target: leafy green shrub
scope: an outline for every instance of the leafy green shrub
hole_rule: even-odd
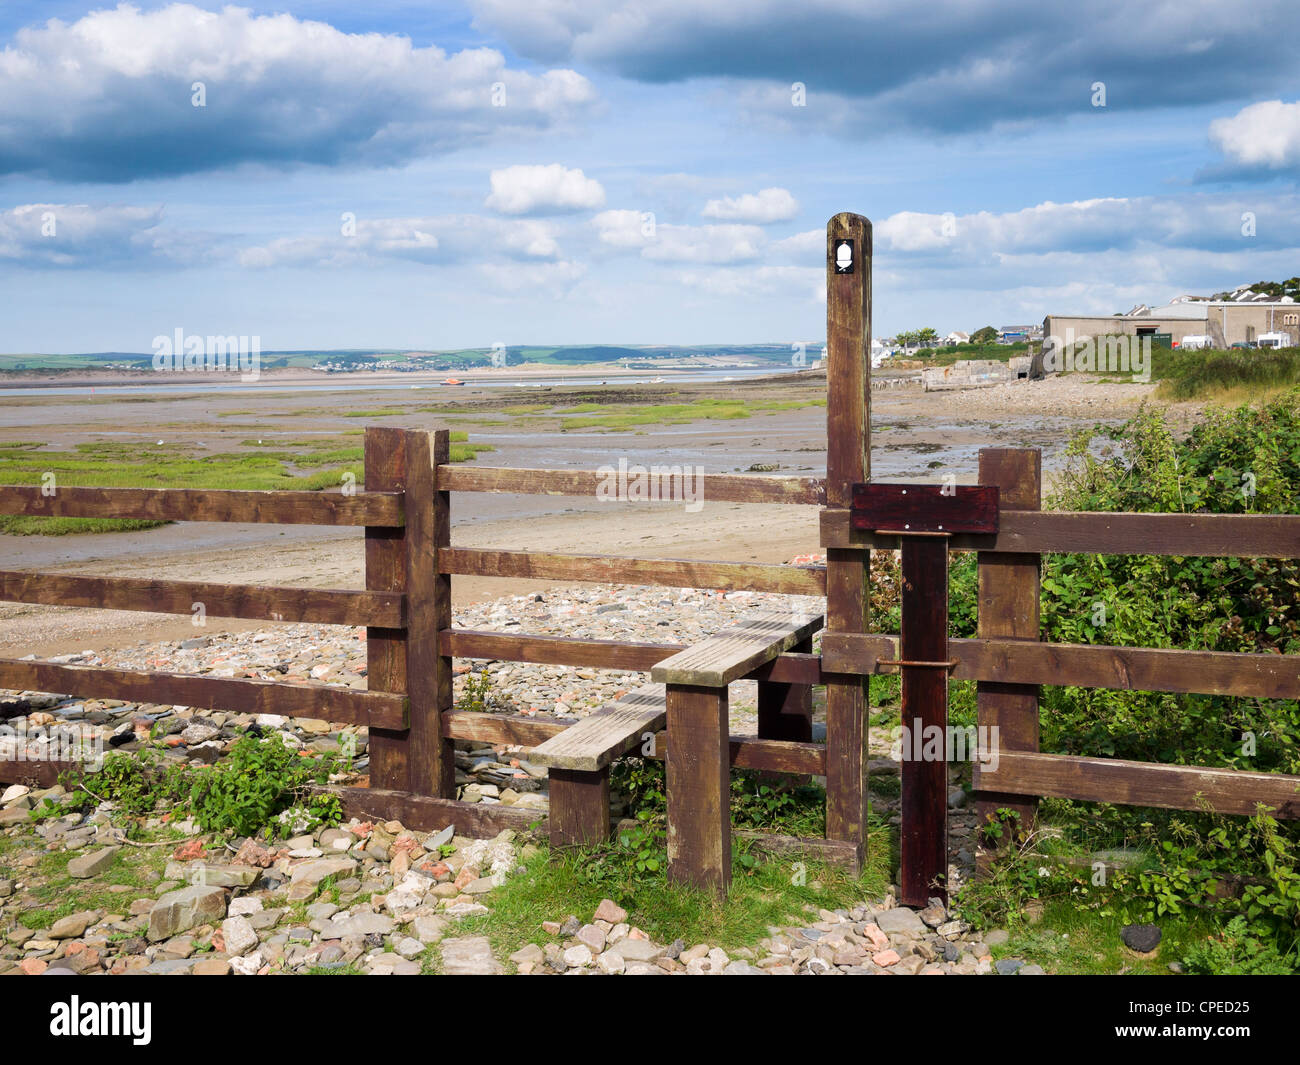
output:
[[[1246,920],[1240,916],[1230,920],[1221,934],[1191,948],[1182,961],[1189,973],[1208,975],[1287,975],[1297,972],[1297,961],[1294,954],[1281,955],[1271,943],[1261,941],[1250,934]]]
[[[292,808],[303,806],[308,823],[314,818],[315,823],[298,830],[307,831],[322,823],[338,823],[338,797],[327,795],[308,795],[308,785],[325,783],[332,766],[332,760],[302,757],[275,736],[265,740],[244,736],[235,742],[227,756],[213,765],[193,772],[183,803],[204,831],[230,831],[239,835],[254,835],[270,826],[272,819]]]

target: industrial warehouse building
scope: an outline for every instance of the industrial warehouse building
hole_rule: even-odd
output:
[[[1229,300],[1210,300],[1185,295],[1164,306],[1153,308],[1141,305],[1124,315],[1095,316],[1048,315],[1043,322],[1044,337],[1059,337],[1062,341],[1109,336],[1168,336],[1174,345],[1180,345],[1184,338],[1209,337],[1210,345],[1219,350],[1237,344],[1259,344],[1262,338],[1271,346],[1295,346],[1300,343],[1300,304],[1285,296],[1279,300],[1247,292]]]

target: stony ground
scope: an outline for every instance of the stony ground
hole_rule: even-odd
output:
[[[806,922],[773,928],[755,946],[728,952],[709,943],[654,943],[609,899],[591,914],[558,913],[531,932],[532,943],[507,957],[495,957],[486,936],[456,934],[460,919],[488,911],[495,891],[546,853],[508,831],[489,841],[410,831],[398,822],[349,824],[267,842],[204,835],[192,823],[156,818],[144,825],[144,841],[126,838],[110,805],[53,819],[31,819],[30,812],[64,791],[13,785],[0,797],[0,972],[171,972],[255,974],[339,970],[369,973],[484,972],[941,974],[994,972],[990,947],[1005,939],[1005,932],[975,934],[935,904],[919,912],[894,905],[890,894],[844,910],[807,912]],[[33,693],[0,693],[0,712],[14,732],[0,737],[0,757],[37,756],[69,725],[123,751],[161,742],[166,758],[212,763],[250,728],[318,753],[351,752],[354,777],[366,774],[367,730],[315,721]],[[583,585],[502,599],[456,612],[457,627],[659,642],[693,643],[768,601],[791,602],[783,596]],[[367,684],[363,630],[299,625],[233,634],[200,632],[184,641],[61,657],[65,662],[232,677],[311,680],[356,687]],[[570,719],[585,715],[641,681],[637,674],[492,662],[457,665],[456,700],[487,678],[486,709]],[[546,771],[528,764],[525,751],[461,742],[457,751],[458,794],[464,800],[546,809]],[[965,793],[955,786],[950,796],[954,888],[970,873],[974,816],[963,809]],[[753,685],[736,685],[732,701],[732,731],[754,732]],[[870,770],[876,782],[899,774],[882,736]],[[882,788],[872,799],[876,813],[896,821],[896,788]],[[996,963],[1001,971],[1039,972],[1012,959]],[[812,599],[793,601],[799,609],[822,608]]]
[[[994,962],[988,948],[1005,941],[1006,932],[974,934],[935,901],[921,912],[893,905],[889,896],[837,911],[808,909],[806,923],[773,928],[753,947],[728,951],[707,943],[656,943],[635,925],[635,917],[607,898],[590,915],[559,914],[527,932],[533,941],[504,958],[495,955],[487,936],[457,934],[463,918],[489,912],[495,891],[546,853],[508,830],[488,841],[409,831],[398,822],[349,824],[267,844],[249,839],[221,840],[199,834],[193,824],[152,821],[145,829],[172,837],[159,844],[128,841],[105,809],[3,830],[3,860],[11,874],[0,881],[0,973],[38,974],[66,970],[83,974],[155,973],[245,975],[339,970],[369,974],[469,973],[742,974],[972,974],[992,971],[1030,973],[1042,971],[1009,959]],[[7,810],[18,810],[62,789],[30,791],[15,785],[3,794]]]

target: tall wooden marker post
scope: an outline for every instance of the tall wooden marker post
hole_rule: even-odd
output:
[[[826,507],[850,508],[853,485],[870,479],[870,345],[872,229],[868,219],[848,212],[835,215],[827,225],[827,439]],[[827,839],[854,844],[859,869],[865,859],[867,797],[866,778],[868,726],[867,676],[858,674],[826,675]],[[861,633],[866,632],[870,551],[827,548],[826,631],[832,633]]]

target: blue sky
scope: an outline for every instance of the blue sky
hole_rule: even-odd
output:
[[[863,213],[875,223],[874,324],[878,336],[930,324],[942,332],[1041,320],[1045,313],[1098,313],[1300,273],[1300,69],[1278,27],[1294,18],[1287,2],[1049,5],[1011,0],[937,0],[924,6],[853,1],[471,0],[466,3],[141,3],[113,6],[7,0],[0,13],[0,351],[150,350],[153,336],[175,332],[259,335],[263,349],[342,347],[440,348],[528,343],[818,342],[824,333],[823,236],[826,219],[841,209]]]

